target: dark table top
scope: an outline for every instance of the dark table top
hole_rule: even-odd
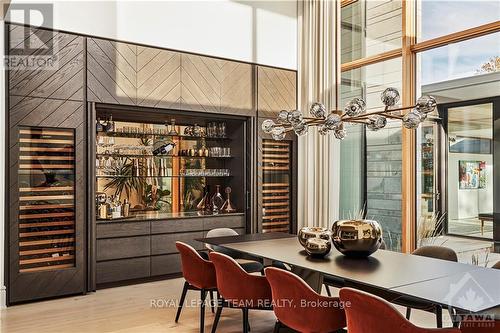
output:
[[[471,265],[383,250],[379,250],[367,258],[350,258],[343,255],[335,249],[324,259],[309,258],[294,235],[277,233],[268,233],[238,236],[198,239],[200,241],[259,257],[283,262],[298,267],[338,277],[350,281],[381,289],[389,290],[438,303],[443,304],[443,293],[449,290],[450,279],[462,277],[468,274],[477,277],[487,294],[500,292],[500,272]],[[495,294],[490,297],[480,306],[475,306],[477,312],[500,304],[500,298]],[[449,303],[458,308],[472,311],[471,306],[463,306],[458,299],[452,299]]]
[[[392,289],[400,294],[407,295],[430,301],[445,306],[449,306],[471,312],[477,312],[496,307],[500,304],[500,270],[488,268],[478,267],[476,269],[465,273],[460,273],[428,281],[421,282]],[[500,316],[500,308],[492,312]]]

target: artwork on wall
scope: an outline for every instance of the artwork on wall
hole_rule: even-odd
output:
[[[486,161],[467,161],[459,160],[459,189],[481,189],[486,187]]]

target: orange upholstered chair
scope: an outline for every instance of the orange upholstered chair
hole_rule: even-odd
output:
[[[390,332],[407,333],[460,333],[460,329],[454,328],[439,329],[421,328],[416,326],[409,321],[395,308],[389,303],[381,298],[365,292],[349,288],[342,288],[340,291],[340,298],[344,304],[347,320],[347,328],[349,333],[386,333]]]
[[[176,246],[180,254],[182,267],[182,271],[185,281],[175,320],[176,324],[178,322],[186,295],[188,290],[199,290],[201,295],[200,310],[200,332],[204,332],[205,304],[207,293],[211,293],[217,289],[216,275],[214,266],[210,261],[203,259],[195,249],[189,245],[182,242],[176,242]]]
[[[210,252],[209,257],[215,266],[217,281],[217,288],[221,298],[217,310],[212,330],[213,333],[215,332],[223,309],[225,307],[238,308],[242,310],[243,314],[243,332],[247,333],[249,329],[248,315],[249,309],[264,310],[272,310],[272,302],[271,289],[266,277],[249,274],[232,258],[224,254],[216,252]]]
[[[276,268],[265,268],[265,274],[271,286],[274,308],[274,312],[280,323],[294,330],[305,333],[322,333],[333,332],[342,329],[346,326],[346,320],[344,311],[341,307],[339,298],[335,297],[328,297],[320,295],[308,286],[301,278],[290,272]],[[278,323],[275,332],[280,327]]]

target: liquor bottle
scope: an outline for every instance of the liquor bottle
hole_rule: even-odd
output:
[[[123,217],[127,217],[129,216],[130,208],[130,202],[129,204],[128,199],[124,199],[123,208],[122,207]]]
[[[114,132],[115,128],[115,124],[113,120],[112,115],[111,115],[106,126],[106,132]]]
[[[212,207],[210,201],[210,190],[209,185],[206,185],[204,188],[203,195],[202,199],[200,201],[197,206],[197,208],[199,211],[203,211],[205,213],[211,213],[212,211]]]
[[[225,201],[223,197],[220,192],[220,185],[216,185],[216,193],[212,196],[211,200],[212,210],[214,214],[218,214],[222,208],[222,205],[223,207]]]
[[[96,128],[96,132],[103,132],[104,130],[104,128],[101,122],[100,118],[97,119]]]

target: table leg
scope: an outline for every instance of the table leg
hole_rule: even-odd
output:
[[[292,272],[300,277],[314,290],[318,293],[321,294],[323,283],[323,276],[324,275],[319,272],[314,271],[307,269],[296,267],[292,267]]]

